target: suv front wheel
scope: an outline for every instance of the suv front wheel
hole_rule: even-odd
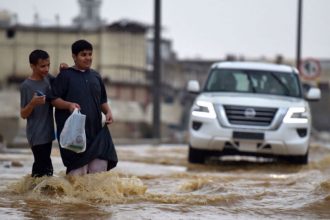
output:
[[[205,160],[208,154],[207,155],[207,151],[194,148],[190,145],[189,144],[188,155],[188,161],[191,163],[204,164],[205,162]]]
[[[308,150],[307,153],[305,155],[299,156],[292,156],[288,157],[288,160],[290,163],[303,165],[308,164]]]

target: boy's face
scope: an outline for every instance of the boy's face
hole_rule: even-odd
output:
[[[92,63],[92,50],[84,50],[80,52],[77,55],[73,54],[72,56],[74,61],[77,68],[81,70],[85,70],[90,68]]]
[[[44,77],[48,75],[49,71],[50,64],[50,60],[49,58],[47,59],[38,59],[38,60],[37,64],[30,64],[31,68],[32,68],[33,74],[35,74],[41,77]]]

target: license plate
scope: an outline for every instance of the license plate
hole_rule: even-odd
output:
[[[233,133],[233,137],[234,139],[238,139],[255,140],[264,140],[264,133],[256,132],[246,132],[234,131]]]

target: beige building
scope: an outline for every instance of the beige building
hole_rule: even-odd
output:
[[[147,29],[144,25],[134,22],[130,22],[123,20],[109,25],[105,25],[93,30],[82,30],[77,27],[48,27],[15,25],[17,26],[0,25],[0,81],[2,85],[6,84],[8,80],[20,82],[31,74],[28,58],[32,50],[37,49],[41,49],[45,50],[49,53],[51,62],[50,73],[57,75],[59,65],[62,61],[73,66],[71,51],[71,44],[78,39],[85,39],[89,41],[93,44],[93,68],[99,71],[107,86],[108,97],[113,100],[132,101],[142,104],[141,109],[148,104],[150,93],[150,83],[147,78],[146,61],[146,33]],[[125,137],[127,133],[131,132],[127,129],[116,129],[121,136]],[[118,122],[116,126],[127,128],[132,126],[129,124],[122,125]],[[145,117],[136,118],[142,123],[147,122]]]
[[[105,83],[110,104],[113,110],[116,121],[111,127],[113,136],[119,138],[152,137],[152,71],[147,59],[147,50],[151,48],[146,38],[148,26],[134,21],[122,20],[107,25],[100,17],[101,0],[79,0],[80,8],[80,13],[73,21],[72,26],[64,26],[56,25],[48,26],[42,25],[42,21],[36,19],[33,25],[22,25],[17,22],[17,17],[13,19],[10,13],[4,12],[5,17],[0,15],[0,87],[7,85],[7,82],[14,82],[19,83],[32,73],[27,59],[33,49],[43,49],[49,53],[51,62],[50,74],[57,75],[59,66],[62,61],[72,66],[71,44],[78,39],[85,39],[93,44],[93,63],[92,68],[100,73]],[[167,137],[173,133],[169,127],[180,123],[181,110],[179,102],[161,104],[162,137]],[[171,67],[168,71],[165,67],[163,82],[166,86],[182,87],[178,85],[171,85],[171,82],[177,82],[175,75],[180,76]],[[166,90],[170,91],[171,87]]]
[[[23,26],[19,25],[11,27],[0,27],[0,45],[1,55],[0,64],[2,68],[0,70],[0,78],[3,80],[10,75],[23,76],[27,76],[30,72],[28,60],[29,53],[35,49],[41,49],[45,50],[50,54],[51,60],[51,73],[57,74],[58,70],[59,62],[65,62],[72,65],[71,50],[71,44],[78,39],[85,39],[89,41],[93,44],[94,48],[93,54],[94,58],[93,63],[93,68],[101,72],[104,78],[110,78],[116,81],[137,81],[144,82],[145,77],[144,74],[146,67],[146,45],[145,38],[146,28],[142,25],[135,23],[128,23],[125,21],[121,21],[103,27],[96,30],[80,30],[74,27],[53,27]],[[137,71],[129,71],[133,69]],[[119,70],[121,74],[117,74]]]
[[[137,82],[141,84],[146,84],[146,35],[147,27],[141,23],[125,20],[123,20],[107,25],[100,17],[101,0],[79,0],[80,12],[76,18],[74,18],[71,26],[60,26],[55,24],[51,26],[46,26],[42,25],[42,21],[38,19],[38,14],[35,15],[35,20],[33,25],[22,25],[17,21],[17,17],[6,11],[0,11],[0,64],[2,68],[0,70],[0,81],[5,80],[8,76],[23,77],[29,75],[30,71],[28,60],[28,56],[31,51],[35,49],[44,49],[50,54],[51,60],[51,68],[50,72],[54,74],[58,73],[58,67],[61,61],[72,65],[71,50],[71,44],[78,39],[85,39],[91,42],[94,47],[94,55],[93,68],[102,74],[103,78],[111,80],[113,82]]]
[[[100,72],[103,78],[111,82],[113,86],[109,92],[109,96],[115,98],[121,98],[125,100],[138,100],[142,102],[146,102],[146,87],[149,83],[146,76],[147,72],[146,67],[146,42],[145,37],[147,29],[144,25],[134,22],[124,20],[92,30],[81,30],[77,27],[50,27],[28,26],[17,25],[9,27],[7,26],[0,26],[0,82],[6,82],[8,78],[15,79],[21,79],[29,75],[31,71],[29,66],[28,57],[31,51],[35,49],[41,49],[45,50],[50,54],[51,62],[50,72],[56,76],[59,65],[62,61],[72,66],[73,63],[71,55],[71,44],[78,39],[85,39],[91,42],[94,48],[93,55],[93,68]]]

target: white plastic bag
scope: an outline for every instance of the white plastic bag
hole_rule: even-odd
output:
[[[86,149],[86,140],[85,127],[85,123],[86,115],[81,114],[79,110],[75,109],[65,122],[63,129],[60,135],[60,145],[61,147],[75,152],[78,153],[84,152]]]

